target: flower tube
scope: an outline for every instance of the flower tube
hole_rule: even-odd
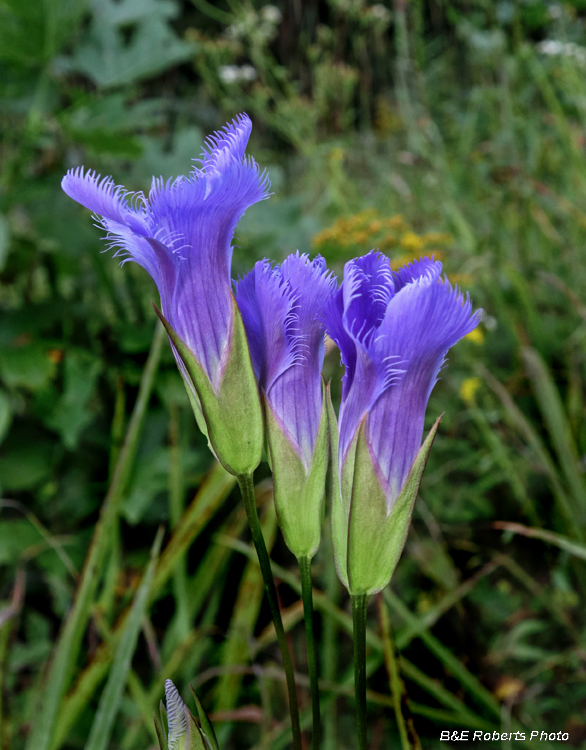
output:
[[[424,258],[392,272],[388,258],[373,251],[346,264],[342,286],[329,300],[324,316],[327,332],[339,347],[345,370],[339,419],[339,434],[334,437],[334,492],[332,514],[333,542],[338,575],[351,594],[373,594],[388,585],[403,548],[421,477],[438,423],[421,447],[426,407],[449,348],[477,326],[481,312],[472,313],[471,301],[441,277],[442,263]]]
[[[313,557],[319,545],[323,498],[328,458],[327,418],[321,376],[324,353],[324,331],[321,319],[325,304],[333,289],[334,278],[327,270],[324,259],[319,256],[312,261],[296,252],[275,268],[266,260],[257,263],[252,271],[237,284],[236,299],[241,312],[248,337],[253,364],[264,398],[268,441],[274,478],[276,510],[286,543],[297,558]]]
[[[166,328],[199,425],[206,434],[217,457],[227,470],[236,475],[252,471],[260,461],[262,450],[262,413],[242,321],[231,290],[232,240],[237,223],[248,207],[268,197],[269,179],[245,151],[252,125],[247,115],[243,114],[207,139],[203,154],[189,175],[165,182],[154,177],[148,197],[141,193],[131,195],[109,177],[103,178],[81,167],[68,172],[61,183],[66,194],[96,214],[116,255],[138,263],[153,277],[160,295],[162,312],[160,316]]]

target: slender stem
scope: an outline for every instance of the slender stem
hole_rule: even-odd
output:
[[[182,464],[182,449],[180,440],[179,409],[176,403],[170,403],[169,415],[169,512],[171,527],[175,531],[185,510],[185,485]],[[186,554],[179,556],[173,575],[173,584],[176,606],[174,621],[175,636],[179,642],[186,637],[190,628],[188,583],[186,561]]]
[[[367,750],[366,698],[366,619],[368,595],[364,594],[351,595],[353,622],[355,688],[357,734],[358,740],[358,750]]]
[[[385,664],[389,678],[394,711],[401,741],[402,750],[421,750],[421,745],[413,724],[409,708],[406,689],[400,672],[399,661],[387,609],[382,592],[377,595],[377,604]]]
[[[287,641],[279,607],[277,593],[272,574],[270,561],[262,533],[256,506],[252,474],[237,476],[253,540],[257,553],[273,622],[282,656],[284,669],[286,676],[289,699],[289,705],[291,718],[294,750],[301,750],[302,746],[298,704],[293,664]]]
[[[321,731],[320,700],[318,682],[318,675],[314,633],[313,620],[313,603],[311,569],[311,558],[307,557],[298,558],[301,580],[305,627],[307,646],[308,664],[312,705],[313,726],[312,741],[312,750],[319,750],[321,741]]]

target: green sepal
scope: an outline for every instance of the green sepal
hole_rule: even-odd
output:
[[[195,702],[204,737],[210,747],[210,750],[219,750],[219,746],[213,726],[207,715],[207,714],[200,700],[190,683],[189,687]]]
[[[161,726],[166,729],[168,727],[167,714],[166,708],[164,703],[161,699],[159,702],[159,706],[160,718]]]
[[[164,731],[159,721],[155,712],[153,714],[154,723],[159,745],[159,750],[168,750],[168,746],[166,736]]]
[[[198,398],[212,448],[219,461],[229,473],[237,476],[251,473],[260,463],[263,446],[263,419],[257,384],[253,369],[244,326],[240,312],[232,295],[233,314],[230,341],[227,348],[227,359],[222,365],[222,376],[216,393],[207,375],[192,352],[170,325],[161,312],[154,306],[157,313],[184,364]],[[192,403],[197,420],[197,407]]]
[[[328,463],[328,420],[325,397],[310,467],[306,467],[299,453],[272,408],[266,396],[264,400],[268,442],[273,474],[275,504],[279,525],[287,545],[296,558],[306,557],[312,559],[320,544],[323,503]]]
[[[329,382],[325,390],[326,411],[328,418],[329,439],[331,451],[331,493],[332,499],[331,518],[332,540],[335,566],[339,578],[347,589],[349,585],[347,571],[347,555],[348,521],[349,507],[346,511],[342,498],[339,471],[339,457],[338,453],[339,435],[337,420],[331,398],[331,387]]]
[[[202,733],[197,721],[189,709],[186,706],[187,724],[187,730],[186,739],[184,747],[184,750],[209,750],[209,746],[205,741]]]
[[[366,417],[361,423],[357,435],[352,494],[348,531],[348,589],[351,595],[372,594],[381,591],[390,581],[405,544],[413,510],[422,477],[442,416],[435,422],[414,461],[406,481],[390,513],[388,513],[386,494],[374,467],[366,435]]]

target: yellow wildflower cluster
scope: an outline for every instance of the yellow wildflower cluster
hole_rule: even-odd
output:
[[[483,345],[485,338],[483,332],[478,326],[465,336],[466,339],[478,345]]]
[[[465,401],[468,406],[472,406],[474,403],[476,394],[482,384],[481,378],[474,376],[466,379],[461,383],[460,390],[460,396]]]
[[[313,247],[328,259],[345,261],[356,255],[363,254],[373,247],[387,253],[390,249],[401,253],[392,259],[391,266],[397,267],[423,255],[433,255],[439,260],[443,254],[437,247],[450,244],[453,240],[452,236],[444,233],[432,232],[417,234],[410,225],[401,215],[382,217],[376,209],[371,208],[349,217],[339,218],[329,227],[317,233],[313,239]]]

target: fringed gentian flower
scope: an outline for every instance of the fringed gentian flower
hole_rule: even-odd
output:
[[[236,298],[244,320],[254,367],[264,399],[268,441],[274,480],[275,500],[280,526],[289,547],[298,559],[313,557],[319,545],[323,496],[328,457],[327,439],[327,422],[321,376],[324,353],[324,331],[321,319],[326,301],[333,292],[334,278],[327,270],[324,259],[319,256],[312,261],[298,252],[288,257],[280,266],[273,266],[266,260],[257,262],[254,269],[237,283]]]
[[[214,451],[227,470],[236,475],[250,473],[259,463],[262,450],[262,416],[243,326],[231,289],[232,240],[237,222],[248,207],[268,196],[269,178],[245,152],[251,129],[251,120],[243,113],[224,128],[208,138],[203,154],[189,176],[167,181],[154,178],[147,198],[142,192],[131,196],[109,177],[103,178],[81,168],[69,171],[62,181],[63,190],[71,197],[95,213],[117,255],[140,264],[151,276],[157,285],[161,300],[163,322],[167,330],[199,424],[207,434]]]
[[[403,548],[421,477],[439,420],[421,447],[426,406],[449,348],[477,326],[480,313],[472,314],[471,301],[441,277],[442,263],[425,258],[392,272],[387,257],[373,251],[346,264],[342,286],[330,299],[324,317],[327,332],[339,347],[345,370],[339,419],[339,441],[334,435],[334,492],[332,516],[334,548],[339,577],[352,594],[370,594],[381,590],[388,584]],[[335,418],[331,409],[331,421],[335,428]]]

